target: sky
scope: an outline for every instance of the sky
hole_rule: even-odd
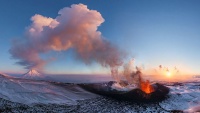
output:
[[[104,0],[106,1],[98,0],[87,0],[83,1],[77,0],[61,0],[57,1],[53,0],[22,0],[18,1],[10,0],[0,0],[0,51],[1,51],[0,58],[0,72],[11,73],[24,73],[28,70],[16,63],[16,59],[11,58],[11,54],[8,52],[12,45],[12,40],[17,39],[22,40],[26,29],[31,23],[31,17],[38,14],[48,17],[54,18],[58,16],[58,11],[65,7],[71,7],[72,4],[77,4],[81,3],[87,6],[88,9],[98,11],[105,20],[98,29],[106,40],[115,45],[127,53],[127,59],[134,58],[136,62],[136,65],[142,65],[147,70],[156,68],[160,65],[167,66],[170,70],[176,66],[180,71],[191,74],[200,74],[200,60],[199,62],[200,55],[199,50],[200,46],[199,41],[200,43],[200,13],[199,0],[122,0]],[[44,69],[46,73],[69,74],[73,73],[76,74],[106,74],[110,73],[109,69],[101,66],[100,64],[93,62],[91,64],[87,64],[76,59],[70,50],[66,52],[49,53],[48,55],[52,55],[56,56],[56,60],[47,64]]]

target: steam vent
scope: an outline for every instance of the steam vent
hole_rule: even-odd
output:
[[[117,100],[121,100],[135,102],[152,102],[161,101],[165,99],[167,94],[169,93],[169,88],[163,85],[158,83],[152,84],[151,85],[152,89],[153,87],[153,91],[151,92],[146,92],[140,88],[136,88],[128,91],[120,91],[112,88],[112,85],[116,82],[111,81],[107,83],[88,84],[80,84],[80,86],[84,89],[93,93],[99,94],[100,95],[109,97]]]

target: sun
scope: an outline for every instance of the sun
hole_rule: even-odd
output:
[[[168,77],[172,75],[171,74],[168,70],[166,73],[166,74]]]

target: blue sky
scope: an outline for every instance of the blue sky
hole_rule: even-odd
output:
[[[104,0],[106,1],[99,0],[95,1],[91,0],[82,1],[74,0],[61,0],[57,1],[53,0],[44,1],[38,0],[22,0],[18,1],[10,0],[0,0],[0,7],[0,49],[1,53],[0,58],[0,72],[10,72],[23,73],[27,71],[22,66],[15,64],[16,60],[12,59],[10,54],[8,51],[11,46],[11,42],[13,39],[22,37],[26,27],[31,23],[30,19],[33,15],[38,14],[49,17],[54,18],[56,17],[59,10],[65,7],[69,7],[73,4],[82,3],[88,6],[89,9],[97,10],[104,17],[105,21],[99,28],[105,38],[122,49],[127,52],[129,57],[134,57],[138,65],[143,65],[147,68],[154,68],[161,64],[167,67],[172,67],[177,66],[181,70],[196,74],[200,74],[200,60],[199,62],[200,55],[199,51],[200,47],[200,31],[199,33],[200,25],[200,0],[123,0]],[[82,73],[86,74],[97,73],[109,73],[109,70],[95,63],[88,65],[76,60],[70,51],[67,53],[57,53],[57,60],[47,65],[45,71],[49,73]]]

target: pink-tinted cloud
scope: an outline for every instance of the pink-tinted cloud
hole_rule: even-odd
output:
[[[122,64],[122,59],[124,54],[116,47],[103,38],[100,31],[97,30],[100,25],[104,22],[104,20],[100,13],[95,10],[88,9],[86,5],[80,4],[70,6],[62,9],[58,12],[59,15],[54,19],[49,17],[45,17],[38,14],[34,15],[31,19],[32,23],[26,30],[25,36],[22,41],[16,40],[10,50],[11,55],[14,59],[18,59],[17,63],[29,69],[32,68],[39,70],[50,60],[48,59],[42,59],[40,56],[50,51],[59,52],[57,51],[67,52],[68,49],[73,48],[78,58],[82,60],[83,62],[88,63],[95,61],[99,63],[104,66],[108,66],[113,67],[118,66]]]

